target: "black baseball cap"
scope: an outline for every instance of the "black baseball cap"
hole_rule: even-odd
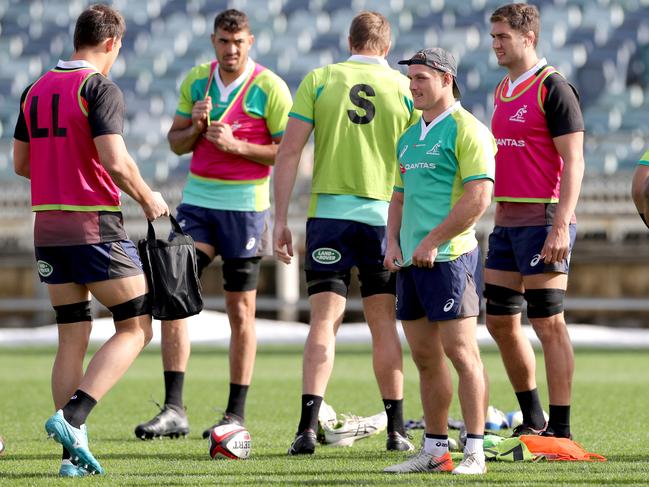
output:
[[[436,70],[449,73],[453,76],[453,93],[456,99],[460,99],[461,95],[457,82],[457,63],[455,57],[449,52],[441,48],[430,48],[417,51],[410,59],[400,60],[397,64],[404,65],[410,65],[417,64],[424,65]]]

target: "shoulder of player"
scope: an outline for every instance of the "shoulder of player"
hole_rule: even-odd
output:
[[[253,83],[261,88],[265,91],[267,91],[278,88],[285,89],[283,88],[289,89],[286,83],[281,77],[271,70],[263,66],[257,65],[263,68],[254,79]]]
[[[556,70],[556,68],[552,68],[552,71],[544,77],[543,81],[543,85],[547,90],[556,89],[561,89],[565,88],[570,87],[571,91],[577,92],[574,85],[567,80],[563,74]]]
[[[190,69],[185,77],[185,81],[189,80],[193,81],[198,79],[209,78],[210,73],[211,69],[211,62],[201,64],[197,65]]]
[[[578,92],[574,85],[559,72],[555,70],[548,75],[543,80],[543,86],[548,94],[552,94],[555,99],[566,97],[570,98],[579,96]]]
[[[470,112],[462,106],[451,114],[456,124],[458,135],[473,137],[483,137],[487,136],[492,137],[489,128]]]
[[[83,87],[82,95],[87,99],[93,96],[100,96],[106,93],[108,93],[110,97],[123,97],[123,93],[117,84],[112,80],[97,72],[89,74],[86,80]]]
[[[420,131],[421,118],[422,117],[418,118],[416,122],[408,126],[403,132],[398,139],[402,140],[407,137],[414,136],[419,137]]]

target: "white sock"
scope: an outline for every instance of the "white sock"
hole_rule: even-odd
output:
[[[483,445],[484,440],[482,435],[478,438],[474,438],[467,436],[466,442],[464,450],[464,453],[467,454],[475,453],[481,456],[484,456]]]
[[[424,444],[424,451],[436,457],[440,457],[444,455],[448,450],[448,436],[436,435],[430,435],[426,434]],[[428,437],[433,436],[435,437]]]

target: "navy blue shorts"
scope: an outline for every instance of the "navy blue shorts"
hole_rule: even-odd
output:
[[[127,240],[106,243],[66,246],[44,247],[35,247],[35,253],[40,280],[48,284],[57,284],[72,283],[83,284],[127,277],[142,274],[142,265],[136,247],[132,241]]]
[[[482,269],[479,249],[477,248],[452,261],[444,262],[436,262],[432,268],[423,268],[412,266],[406,267],[397,272],[397,302],[396,315],[399,320],[417,320],[425,317],[430,321],[436,322],[478,316],[480,312],[480,299],[482,283]]]
[[[329,291],[346,297],[352,267],[358,267],[362,298],[378,294],[395,294],[395,277],[384,267],[383,262],[387,243],[385,226],[373,226],[354,221],[324,218],[308,218],[306,229],[306,247],[305,266],[308,295]]]
[[[271,255],[270,217],[268,209],[260,212],[250,211],[237,211],[209,209],[187,204],[178,205],[176,218],[183,230],[193,238],[195,242],[199,242],[211,245],[216,249],[216,255],[221,255],[222,259],[239,259]]]
[[[570,254],[563,261],[546,265],[540,257],[545,241],[552,227],[548,226],[509,227],[495,226],[489,237],[488,250],[485,267],[489,269],[517,272],[523,275],[532,275],[546,273],[568,273],[569,269]],[[576,225],[570,223],[569,227],[570,243],[570,252],[572,252],[576,236]]]

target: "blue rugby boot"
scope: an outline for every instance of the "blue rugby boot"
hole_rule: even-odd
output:
[[[85,424],[80,426],[80,428],[76,428],[69,424],[64,418],[62,409],[58,411],[46,421],[45,426],[46,432],[69,451],[73,460],[80,466],[92,474],[103,474],[104,470],[99,463],[93,456],[88,447],[87,432]]]
[[[73,477],[84,477],[89,475],[90,473],[86,470],[76,465],[69,460],[62,460],[59,472],[59,476],[68,478]]]

